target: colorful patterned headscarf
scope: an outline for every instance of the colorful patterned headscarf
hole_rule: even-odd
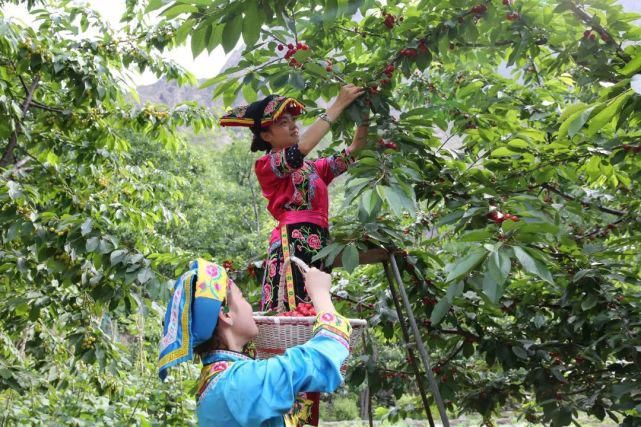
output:
[[[300,115],[304,110],[304,105],[295,99],[276,95],[269,95],[264,99],[245,106],[236,107],[220,119],[220,125],[229,127],[232,126],[249,127],[256,131],[269,126],[275,121],[285,112],[289,112],[294,117]]]
[[[168,368],[192,359],[194,348],[207,341],[213,336],[222,304],[226,299],[229,281],[226,270],[214,263],[199,259],[191,263],[189,271],[183,274],[175,283],[173,294],[166,311],[158,363],[159,375],[162,380],[166,377]]]

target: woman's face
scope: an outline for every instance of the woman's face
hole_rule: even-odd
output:
[[[271,144],[273,149],[282,149],[297,144],[299,140],[299,130],[294,117],[289,113],[284,113],[267,129],[269,130],[260,133],[263,140]]]
[[[250,340],[258,334],[258,329],[253,317],[253,310],[251,305],[244,297],[241,290],[230,280],[228,291],[231,295],[228,296],[229,312],[234,321],[233,328],[235,334]]]

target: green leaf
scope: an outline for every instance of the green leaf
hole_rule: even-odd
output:
[[[90,233],[92,229],[92,222],[91,218],[88,218],[81,226],[81,234],[83,237]]]
[[[561,125],[559,129],[558,136],[559,139],[563,139],[568,135],[572,137],[581,129],[589,117],[594,107],[590,107],[587,105],[581,105],[578,110],[569,115],[569,116]]]
[[[511,150],[507,147],[499,147],[491,152],[490,157],[509,157],[514,155],[519,154]]]
[[[163,11],[161,15],[165,16],[169,19],[172,19],[184,13],[190,13],[197,12],[198,8],[191,5],[183,4],[177,4],[170,7]]]
[[[297,71],[294,71],[290,73],[289,78],[289,84],[298,89],[304,89],[305,87],[305,81],[301,72]]]
[[[454,299],[459,296],[462,295],[464,288],[464,282],[462,281],[457,281],[457,282],[450,284],[446,292],[446,299],[452,303],[453,303]]]
[[[244,41],[247,46],[252,46],[258,41],[260,34],[260,30],[262,25],[262,21],[258,12],[258,4],[254,1],[246,2],[245,14],[242,25],[242,33]]]
[[[598,302],[598,298],[595,295],[591,294],[581,302],[581,310],[586,311],[596,306]]]
[[[337,255],[342,251],[345,246],[344,244],[336,243],[331,243],[325,247],[320,250],[317,254],[313,256],[312,261],[325,260],[325,265],[332,265]]]
[[[641,70],[641,53],[633,58],[621,69],[621,73],[625,76],[631,76],[640,70]]]
[[[553,285],[553,279],[550,271],[546,268],[544,264],[530,256],[523,248],[514,245],[513,250],[515,255],[525,270],[530,273],[535,274],[543,280]]]
[[[206,45],[206,39],[208,31],[212,28],[207,25],[202,25],[195,29],[195,30],[191,36],[191,44],[192,56],[196,57],[205,49]]]
[[[459,98],[465,98],[465,97],[474,93],[478,93],[480,89],[484,87],[484,82],[480,81],[475,81],[461,88],[457,91],[456,96]]]
[[[350,273],[358,266],[359,262],[359,254],[355,244],[351,243],[345,247],[343,251],[341,260],[344,268]]]
[[[413,205],[413,203],[404,193],[399,187],[393,188],[387,186],[377,186],[376,189],[379,195],[382,199],[386,200],[390,208],[394,214],[398,217],[402,217],[405,208],[409,205]]]
[[[231,52],[235,47],[240,37],[243,19],[241,14],[236,14],[235,16],[225,23],[224,29],[222,35],[222,45],[225,53]]]
[[[589,126],[587,132],[587,136],[592,136],[608,124],[621,109],[624,102],[628,100],[632,94],[632,91],[627,91],[615,97],[606,107],[589,120]]]
[[[487,257],[488,253],[484,248],[475,248],[459,261],[455,263],[449,264],[452,268],[447,277],[446,282],[450,282],[461,278],[466,275],[483,261]]]
[[[448,312],[452,304],[446,298],[442,298],[434,307],[431,314],[430,319],[432,325],[438,325],[444,317]]]
[[[112,266],[114,266],[122,262],[127,253],[127,250],[121,249],[122,250],[117,250],[113,251],[110,255],[110,261]]]
[[[477,230],[473,230],[466,233],[460,236],[457,240],[464,242],[475,242],[482,241],[486,240],[491,237],[492,233],[489,229],[479,229]]]
[[[486,272],[483,278],[483,292],[493,303],[497,303],[500,299],[503,293],[504,288],[504,284],[511,270],[511,264],[510,259],[506,252],[502,250],[496,250],[491,253],[486,262]]]
[[[100,243],[100,239],[97,237],[93,237],[89,239],[88,239],[86,243],[86,251],[89,252],[94,252],[98,248]]]

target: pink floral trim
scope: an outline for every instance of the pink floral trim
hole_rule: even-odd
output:
[[[317,250],[321,248],[321,240],[319,236],[315,234],[312,234],[308,236],[307,242],[310,247]]]
[[[321,315],[321,320],[325,321],[326,322],[330,322],[334,321],[335,318],[333,314],[329,313],[326,312]]]
[[[304,181],[304,177],[303,176],[299,171],[297,171],[292,174],[292,181],[295,185],[299,185],[300,184]]]
[[[302,239],[303,237],[303,236],[299,229],[296,229],[292,231],[292,238],[298,239]]]
[[[218,268],[216,265],[210,264],[206,267],[206,272],[209,276],[213,278],[217,278],[219,274]]]

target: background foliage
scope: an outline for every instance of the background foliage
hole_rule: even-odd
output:
[[[129,3],[123,32],[115,33],[89,10],[66,2],[26,1],[40,26],[34,30],[3,19],[0,23],[0,128],[2,151],[0,286],[7,302],[0,308],[0,397],[8,421],[89,423],[99,420],[181,423],[194,414],[189,394],[195,374],[184,367],[168,385],[155,382],[153,364],[162,308],[172,279],[194,255],[233,260],[240,281],[255,289],[245,265],[261,255],[270,225],[250,172],[251,159],[240,145],[231,145],[221,153],[184,145],[182,128],[209,129],[214,123],[212,115],[195,104],[137,106],[121,81],[121,71],[135,66],[184,83],[195,83],[191,74],[159,57],[163,49],[189,40],[194,54],[221,45],[230,52],[241,38],[245,44],[240,64],[207,82],[228,105],[241,95],[249,102],[271,91],[294,96],[309,106],[309,121],[319,110],[313,106],[334,96],[344,81],[370,86],[370,91],[332,128],[335,145],[348,141],[360,108],[372,110],[371,142],[346,180],[342,209],[333,216],[334,243],[323,254],[346,265],[336,295],[361,303],[340,302],[345,314],[371,319],[373,348],[355,361],[349,377],[352,388],[366,382],[386,408],[378,416],[401,417],[410,413],[402,394],[416,394],[413,383],[384,369],[407,371],[407,362],[393,350],[403,345],[398,321],[379,266],[356,267],[357,252],[374,247],[393,247],[404,253],[402,265],[414,308],[431,351],[441,391],[451,412],[479,412],[488,423],[499,411],[515,406],[527,420],[565,426],[582,414],[634,426],[641,410],[639,314],[639,120],[641,116],[641,27],[613,1],[538,0],[377,2],[373,1],[155,1]],[[150,26],[144,14],[160,12],[162,19]]]

